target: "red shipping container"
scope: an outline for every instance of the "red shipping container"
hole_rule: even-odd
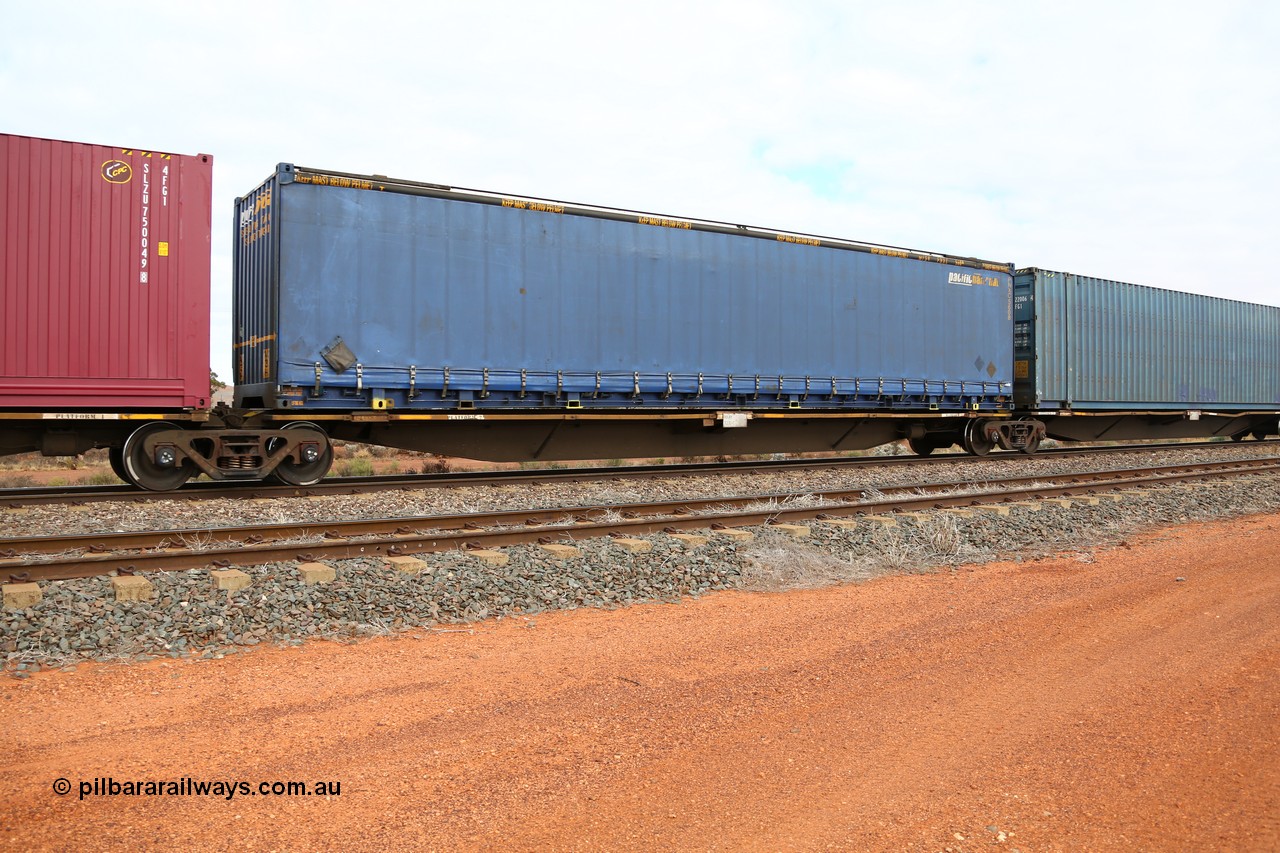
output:
[[[115,411],[203,408],[209,406],[210,260],[212,156],[179,155],[0,134],[0,409],[110,410]]]

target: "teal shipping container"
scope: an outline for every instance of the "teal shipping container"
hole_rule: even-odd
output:
[[[1280,409],[1280,308],[1035,268],[1017,270],[1014,285],[1015,404],[1021,409],[1035,411],[1187,411],[1248,412]]]

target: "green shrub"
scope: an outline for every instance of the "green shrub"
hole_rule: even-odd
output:
[[[368,458],[359,458],[358,457],[345,462],[339,466],[338,473],[340,477],[351,477],[372,476],[374,472],[372,461]]]

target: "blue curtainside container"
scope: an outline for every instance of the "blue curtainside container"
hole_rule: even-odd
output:
[[[1015,278],[1015,400],[1019,408],[1035,410],[1154,411],[1212,410],[1226,412],[1273,410],[1280,406],[1280,382],[1275,367],[1280,358],[1280,308],[1039,269],[1018,269]]]
[[[1009,408],[1012,394],[1012,266],[774,231],[300,168],[282,163],[273,177],[237,202],[234,274],[237,403],[245,405],[350,410],[726,409],[997,411]]]

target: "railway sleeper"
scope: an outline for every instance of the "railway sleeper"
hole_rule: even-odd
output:
[[[140,427],[128,436],[119,452],[112,452],[112,465],[122,478],[143,489],[157,492],[175,489],[200,472],[217,481],[265,479],[293,486],[310,485],[322,479],[332,464],[332,448],[325,432],[312,423],[291,423],[280,429],[189,429],[167,422],[153,422]]]

